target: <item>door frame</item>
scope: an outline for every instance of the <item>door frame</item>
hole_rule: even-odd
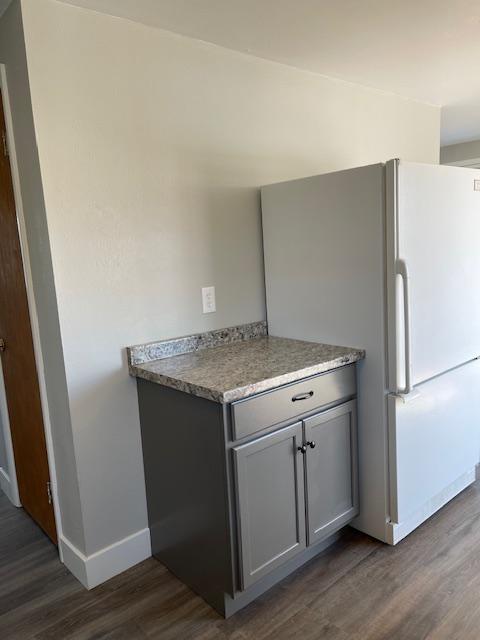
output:
[[[49,468],[57,535],[58,540],[62,540],[62,522],[58,499],[58,486],[51,424],[46,387],[44,364],[35,297],[23,205],[20,184],[20,176],[17,159],[11,107],[9,96],[6,66],[0,62],[0,88],[2,93],[5,118],[7,142],[8,146],[12,178],[16,212],[27,297],[35,358],[46,441],[47,457]],[[4,427],[8,461],[14,461],[14,456],[9,422]],[[14,463],[10,481],[16,489],[18,494],[17,480],[15,474],[15,465]],[[63,562],[61,545],[59,543],[58,547],[60,558]]]

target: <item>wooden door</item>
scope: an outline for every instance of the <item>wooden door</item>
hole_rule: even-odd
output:
[[[302,444],[302,426],[300,422],[260,438],[249,443],[233,448],[234,456],[238,497],[238,517],[240,533],[241,577],[243,590],[268,573],[284,563],[306,547],[303,456],[299,449]]]
[[[3,101],[0,93],[0,225],[0,338],[4,343],[0,343],[1,355],[20,499],[24,509],[56,544],[57,540],[54,511],[49,489],[50,479],[39,387],[33,343],[15,204],[11,170],[6,142],[6,131]]]
[[[306,474],[308,545],[313,544],[325,538],[342,527],[358,515],[357,440],[356,401],[350,401],[341,405],[313,416],[304,421],[307,452],[305,456]]]

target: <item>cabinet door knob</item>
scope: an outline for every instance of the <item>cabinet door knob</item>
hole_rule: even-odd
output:
[[[316,445],[315,441],[309,441],[305,444],[308,446],[312,449],[314,449]]]
[[[306,454],[307,450],[307,448],[305,444],[304,444],[301,446],[297,447],[297,450],[303,454],[303,455]]]

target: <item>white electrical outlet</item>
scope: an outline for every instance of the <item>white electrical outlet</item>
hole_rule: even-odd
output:
[[[216,311],[215,288],[213,285],[208,287],[202,287],[202,293],[203,313],[211,313]]]

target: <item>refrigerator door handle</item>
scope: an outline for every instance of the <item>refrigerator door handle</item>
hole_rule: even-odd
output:
[[[396,264],[396,274],[402,278],[403,288],[403,302],[404,324],[404,343],[405,365],[405,387],[402,389],[397,389],[397,393],[402,394],[408,394],[412,392],[411,371],[411,335],[410,312],[409,278],[407,265],[405,261],[401,259],[397,259]]]

